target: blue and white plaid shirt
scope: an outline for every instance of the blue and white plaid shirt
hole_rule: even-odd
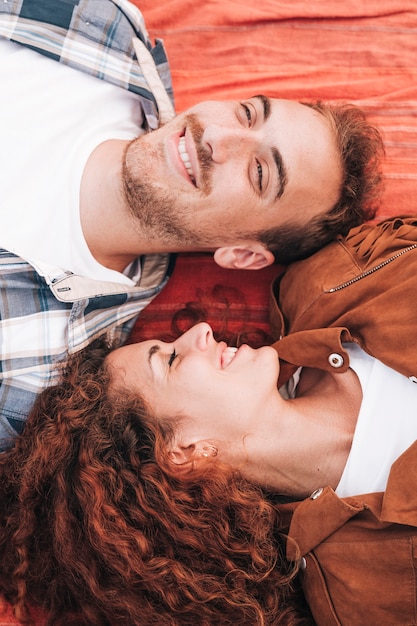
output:
[[[133,278],[141,264],[141,279],[135,286],[94,280],[25,260],[5,250],[0,250],[0,343],[1,347],[0,376],[0,450],[9,447],[22,428],[38,393],[57,379],[56,364],[68,354],[78,351],[104,332],[116,340],[126,340],[139,312],[162,290],[171,274],[174,260],[170,255],[145,255],[132,264],[129,277]],[[140,11],[126,0],[3,0],[0,5],[0,37],[25,45],[60,62],[129,90],[138,95],[144,114],[146,130],[156,128],[161,121],[167,121],[173,114],[171,81],[166,57],[161,41],[152,49]]]
[[[156,40],[156,45],[152,47],[142,15],[137,7],[126,0],[3,0],[0,4],[0,37],[22,44],[52,59],[135,93],[139,96],[149,129],[155,129],[173,113],[172,103],[165,101],[166,93],[173,100],[171,77],[165,50],[161,40]],[[162,99],[155,83],[155,73],[162,82]],[[148,71],[157,70],[149,79]]]

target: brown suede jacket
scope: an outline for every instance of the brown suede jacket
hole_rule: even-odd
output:
[[[272,322],[275,336],[282,338],[274,344],[281,360],[280,384],[286,381],[300,365],[341,373],[349,367],[349,358],[341,343],[355,341],[370,354],[417,383],[417,218],[395,218],[374,226],[366,225],[354,229],[310,258],[293,265],[274,282],[272,293]],[[318,626],[408,626],[417,623],[417,441],[393,464],[385,493],[376,493],[340,499],[326,484],[304,501],[291,503],[282,507],[292,541],[288,542],[287,554],[290,559],[297,558],[296,543],[301,553],[301,576],[304,590],[314,618]],[[401,397],[397,408],[401,411]]]

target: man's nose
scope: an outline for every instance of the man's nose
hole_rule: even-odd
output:
[[[209,152],[212,160],[218,163],[222,163],[231,157],[237,154],[242,155],[243,151],[251,149],[254,143],[253,130],[252,133],[247,129],[239,127],[228,127],[216,124],[211,124],[205,127],[202,140],[204,145]]]

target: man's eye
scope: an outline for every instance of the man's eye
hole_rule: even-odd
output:
[[[257,171],[258,179],[258,183],[260,191],[262,191],[263,187],[262,188],[263,180],[263,172],[261,164],[260,165],[259,161],[256,161]]]
[[[177,356],[175,349],[174,349],[169,358],[168,362],[168,366],[171,367],[174,361]]]
[[[246,104],[242,103],[241,105],[243,108],[248,122],[250,126],[252,122],[252,115],[250,109]]]

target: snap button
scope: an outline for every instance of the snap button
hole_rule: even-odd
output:
[[[323,488],[318,488],[320,489],[317,489],[311,494],[310,499],[314,500],[320,497],[323,492]]]
[[[409,379],[411,382],[416,383],[417,383],[417,377],[415,376],[410,376]]]
[[[337,353],[333,353],[328,357],[328,361],[331,366],[335,368],[339,368],[343,366],[344,362],[344,361],[343,357],[339,354]]]
[[[307,564],[306,560],[303,556],[300,560],[299,566],[300,570],[305,570],[307,566]]]

